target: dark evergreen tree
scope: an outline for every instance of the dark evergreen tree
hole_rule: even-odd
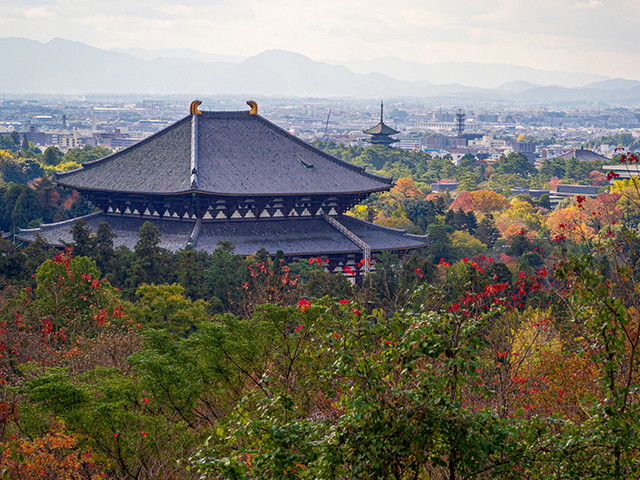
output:
[[[125,292],[126,296],[132,299],[136,292],[134,292],[130,295],[125,284],[128,278],[129,274],[132,270],[135,258],[135,254],[130,249],[123,245],[121,245],[114,249],[114,255],[115,255],[111,272],[107,277],[112,284],[112,285],[116,286]]]
[[[190,247],[178,252],[177,257],[178,282],[185,288],[185,295],[194,300],[206,298],[205,283],[203,280],[204,274],[208,259],[208,253],[201,251],[197,251]]]
[[[253,255],[251,259],[254,263],[255,264],[259,264],[263,263],[265,264],[270,263],[271,260],[268,252],[265,248],[261,248]]]
[[[400,272],[400,285],[412,289],[411,286],[416,284],[416,280],[419,278],[419,283],[430,282],[435,279],[437,272],[437,267],[426,258],[414,251],[403,259],[402,266]]]
[[[510,269],[503,263],[493,263],[491,267],[486,271],[487,278],[491,279],[491,283],[506,283],[512,286],[513,275]]]
[[[492,214],[486,214],[480,222],[474,234],[473,233],[474,237],[484,244],[491,248],[492,248],[495,243],[500,236],[500,232],[495,225],[495,222]]]
[[[0,162],[0,174],[2,178],[5,183],[25,183],[24,171],[23,171],[21,162],[19,162],[13,159],[2,159]]]
[[[83,196],[79,195],[75,202],[71,206],[70,211],[71,217],[77,217],[86,215],[91,214],[94,209],[94,205]]]
[[[544,267],[544,261],[540,255],[536,252],[530,251],[523,254],[518,260],[518,269],[521,270],[527,271],[527,273],[531,273],[540,269]],[[529,269],[526,268],[529,267]]]
[[[43,262],[52,257],[54,253],[57,253],[57,250],[51,248],[43,238],[39,234],[35,240],[27,245],[23,250],[25,257],[25,269],[23,275],[24,281],[32,285],[35,285],[35,279],[32,277]]]
[[[547,160],[543,163],[538,172],[538,175],[547,180],[551,179],[552,177],[556,177],[561,179],[565,177],[565,164],[564,159],[560,158],[555,159]]]
[[[527,232],[525,230],[521,230],[521,232],[508,238],[510,245],[508,252],[510,256],[511,255],[519,257],[525,253],[533,250],[533,244],[526,236]]]
[[[11,135],[11,138],[13,142],[13,146],[12,150],[15,151],[19,149],[21,145],[21,142],[20,137],[18,132],[14,130]]]
[[[21,149],[25,151],[28,151],[29,149],[29,143],[26,132],[25,134],[24,132],[21,145]]]
[[[552,208],[549,194],[542,194],[539,200],[539,205],[544,208],[548,209]]]
[[[527,158],[523,153],[511,153],[506,156],[503,156],[498,160],[495,172],[501,174],[514,174],[523,178],[527,178],[531,175],[533,175],[538,172],[535,167]]]
[[[325,296],[329,296],[333,298],[344,299],[349,299],[352,294],[352,286],[345,275],[337,274],[332,274],[328,272],[320,271],[312,271],[308,279],[304,284],[304,291],[306,296],[320,298]]]
[[[447,231],[449,232],[453,232],[453,231],[458,229],[458,225],[456,221],[455,211],[451,210],[447,210],[445,216],[444,221],[444,225]]]
[[[44,171],[41,166],[36,159],[27,159],[23,161],[21,166],[25,182],[29,182],[34,179],[42,177],[44,175]]]
[[[226,240],[222,240],[217,243],[217,247],[231,254],[232,256],[235,252],[235,246],[233,242],[231,241]]]
[[[444,202],[438,202],[438,204],[432,201],[414,200],[408,200],[403,203],[408,218],[419,228],[420,232],[426,232],[428,225],[436,222],[436,215],[442,215],[444,212],[442,206]]]
[[[438,195],[433,201],[433,203],[436,209],[437,214],[442,214],[448,206],[447,202],[446,204],[446,200],[443,195]]]
[[[213,308],[219,308],[219,310],[214,310],[210,313],[218,313],[221,311],[229,311],[233,304],[238,304],[241,300],[243,288],[243,284],[248,278],[249,272],[242,257],[238,255],[234,255],[226,249],[218,248],[209,256],[208,265],[203,274],[208,296],[206,299]]]
[[[70,231],[73,239],[73,255],[78,256],[91,257],[93,252],[93,242],[92,233],[85,220],[79,219],[74,224]]]
[[[9,222],[11,226],[21,228],[34,227],[41,222],[36,221],[34,226],[34,222],[38,217],[38,211],[36,203],[36,198],[35,191],[26,185],[16,185],[18,194],[15,199],[11,209],[9,206],[9,202],[7,202],[8,209],[10,208]]]
[[[55,186],[48,177],[44,176],[35,183],[36,200],[40,211],[39,215],[42,219],[44,223],[49,223],[57,221],[54,217],[56,213],[60,208],[60,196]]]
[[[2,179],[7,183],[26,183],[43,175],[44,171],[37,161],[33,159],[27,159],[23,161],[17,161],[13,159],[2,159],[0,162],[0,174],[2,175]]]
[[[165,278],[167,271],[169,253],[160,247],[161,234],[157,227],[150,222],[146,221],[140,229],[137,242],[134,248],[134,260],[128,275],[125,281],[125,286],[129,297],[132,297],[139,286],[145,283],[161,284],[165,282]]]
[[[107,222],[101,222],[98,226],[95,236],[93,239],[93,253],[92,257],[95,261],[97,266],[105,277],[109,278],[111,280],[114,270],[114,264],[116,256],[114,249],[114,240],[117,236],[112,230]]]
[[[285,264],[284,256],[284,252],[282,250],[278,250],[272,261],[271,270],[275,275],[280,275],[282,272],[282,268]]]
[[[454,212],[454,216],[455,230],[463,230],[468,228],[467,223],[467,216],[463,210],[461,209],[458,210]]]
[[[473,235],[478,227],[478,224],[477,219],[474,212],[473,211],[469,211],[466,215],[466,227],[469,234]]]
[[[448,189],[444,192],[444,194],[438,196],[443,200],[444,206],[444,208],[448,208],[448,207],[453,201],[453,199]]]
[[[64,155],[57,147],[48,147],[45,151],[42,157],[42,164],[52,166],[58,165],[61,161]]]
[[[23,275],[25,268],[25,264],[26,258],[23,252],[20,250],[13,244],[5,240],[0,237],[0,282],[4,280],[10,283],[19,281]]]
[[[399,282],[398,273],[400,269],[401,262],[398,256],[390,252],[383,252],[377,256],[375,263],[375,272],[369,275],[365,281],[367,287],[372,289],[377,299],[382,301],[383,305],[391,307],[396,298]]]
[[[428,226],[427,233],[429,236],[430,245],[426,249],[429,260],[434,263],[439,263],[442,258],[445,261],[453,261],[454,259],[453,251],[450,238],[445,227],[440,224],[433,224]]]

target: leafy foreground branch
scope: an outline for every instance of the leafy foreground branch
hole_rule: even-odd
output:
[[[552,356],[548,333],[543,348],[531,348],[549,328],[550,322],[531,319],[529,343],[520,342],[512,330],[510,349],[492,352],[491,331],[510,314],[502,285],[489,285],[473,302],[460,302],[438,312],[401,312],[386,321],[378,311],[362,318],[344,304],[339,311],[326,303],[308,306],[309,328],[314,330],[313,341],[299,349],[300,357],[292,357],[287,369],[270,368],[259,381],[268,388],[255,389],[238,404],[230,418],[191,460],[193,467],[210,478],[242,479],[265,478],[382,478],[407,479],[504,478],[637,478],[639,472],[638,359],[638,311],[630,296],[613,298],[629,275],[607,279],[595,268],[592,256],[565,263],[558,272],[561,289],[570,288],[569,307],[577,314],[567,326],[575,339],[560,346],[561,358]],[[302,386],[307,395],[312,388],[319,401],[309,410],[308,397],[293,394],[290,387],[301,379],[302,363],[311,357],[313,366],[326,365],[312,384]],[[563,366],[583,367],[602,381],[600,389],[570,392],[585,371],[569,371],[569,381],[556,386]],[[569,391],[582,415],[570,415],[564,406]],[[286,337],[286,342],[299,343],[303,324]],[[536,408],[535,400],[547,405],[547,411]],[[318,322],[329,320],[319,331]]]

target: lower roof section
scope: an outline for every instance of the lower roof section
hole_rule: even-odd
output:
[[[286,256],[313,255],[360,252],[360,248],[348,238],[322,218],[300,218],[245,220],[223,222],[217,221],[198,223],[192,220],[177,220],[96,213],[82,218],[94,233],[101,222],[107,222],[117,236],[114,240],[114,246],[125,246],[130,249],[134,248],[139,230],[145,221],[153,223],[162,234],[160,246],[174,252],[186,247],[192,238],[194,249],[210,252],[216,249],[220,241],[229,241],[235,244],[235,254],[249,256],[264,247],[271,255],[281,249]],[[337,216],[336,220],[371,247],[372,251],[397,250],[407,250],[426,246],[426,237],[406,234],[403,230],[396,230],[372,224],[346,216]],[[60,246],[74,242],[70,230],[79,218],[53,224],[43,225],[39,229],[21,230],[18,238],[25,241],[34,241],[39,234],[50,244]]]
[[[136,244],[138,232],[145,221],[149,221],[155,225],[161,233],[161,247],[173,251],[177,251],[185,247],[193,230],[194,222],[162,220],[151,217],[144,218],[131,216],[109,215],[102,213],[95,213],[90,215],[52,224],[45,224],[36,229],[21,230],[17,238],[29,242],[34,240],[39,233],[49,245],[62,246],[73,243],[71,231],[77,221],[81,219],[86,221],[88,228],[95,234],[100,223],[107,222],[117,236],[114,240],[114,247],[124,246],[132,250]]]

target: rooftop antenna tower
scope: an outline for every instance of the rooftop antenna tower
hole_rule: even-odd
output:
[[[466,116],[463,109],[458,109],[457,113],[456,114],[456,127],[458,136],[461,136],[463,134],[465,127],[465,122]]]

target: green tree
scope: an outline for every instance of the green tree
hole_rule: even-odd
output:
[[[542,207],[547,209],[551,209],[552,207],[549,194],[542,194],[539,200],[539,205]]]
[[[486,214],[482,219],[479,224],[474,234],[475,237],[481,242],[486,245],[490,248],[493,248],[493,246],[500,236],[500,232],[495,225],[495,222],[492,214]]]
[[[318,270],[312,270],[304,284],[304,292],[309,297],[321,298],[327,296],[331,298],[348,299],[352,297],[352,286],[346,276],[339,274],[334,274]]]
[[[11,138],[13,142],[14,146],[13,149],[14,151],[19,149],[21,145],[20,137],[18,132],[14,130],[11,134]]]
[[[187,296],[193,300],[205,298],[207,294],[204,280],[204,271],[207,265],[209,255],[205,252],[201,251],[197,251],[192,248],[187,248],[177,253],[177,264],[178,282],[184,287]]]
[[[454,261],[454,253],[449,235],[445,227],[440,224],[430,224],[427,230],[427,233],[429,237],[430,244],[426,249],[428,253],[427,255],[431,262],[438,263],[443,259],[448,262]]]
[[[2,230],[9,231],[14,227],[27,228],[32,221],[38,218],[38,212],[35,191],[26,185],[11,185],[4,193],[2,198],[4,205],[4,213],[3,217]]]
[[[93,239],[93,257],[99,270],[101,271],[104,276],[108,278],[112,276],[114,270],[116,255],[114,249],[114,240],[117,236],[112,230],[107,222],[101,222],[98,226],[95,236]]]
[[[73,149],[66,153],[60,162],[74,162],[80,164],[91,162],[112,154],[112,150],[107,148],[99,147],[94,147],[87,145],[80,149]]]
[[[125,285],[130,295],[137,290],[139,286],[145,283],[150,283],[159,284],[163,283],[167,272],[169,260],[169,252],[160,247],[161,234],[157,227],[147,220],[140,229],[137,242],[134,248],[134,258],[132,266],[125,281]]]
[[[510,153],[506,156],[501,156],[497,163],[496,170],[496,174],[504,174],[508,175],[511,174],[526,178],[537,172],[535,166],[527,159],[526,155],[519,153]]]
[[[57,147],[48,147],[45,151],[42,157],[42,162],[44,165],[53,166],[58,165],[61,161],[64,155]]]
[[[235,255],[228,249],[222,246],[212,252],[207,265],[203,273],[203,279],[209,296],[207,299],[210,305],[211,311],[216,313],[227,312],[241,305],[245,283],[248,279],[249,273],[244,260],[241,256]]]
[[[521,230],[518,234],[512,236],[508,239],[510,247],[508,253],[511,255],[518,256],[518,257],[528,252],[532,251],[534,247],[532,242],[527,237],[527,233],[525,230]]]
[[[138,302],[127,307],[127,311],[131,319],[146,328],[163,329],[178,335],[184,335],[195,329],[196,325],[207,320],[207,306],[205,300],[198,300],[194,302],[184,295],[185,289],[179,284],[166,285],[158,285],[142,284],[135,294],[140,298]]]
[[[76,221],[71,229],[71,234],[73,238],[73,252],[74,256],[92,257],[94,244],[91,230],[88,226],[86,220],[80,219]]]

